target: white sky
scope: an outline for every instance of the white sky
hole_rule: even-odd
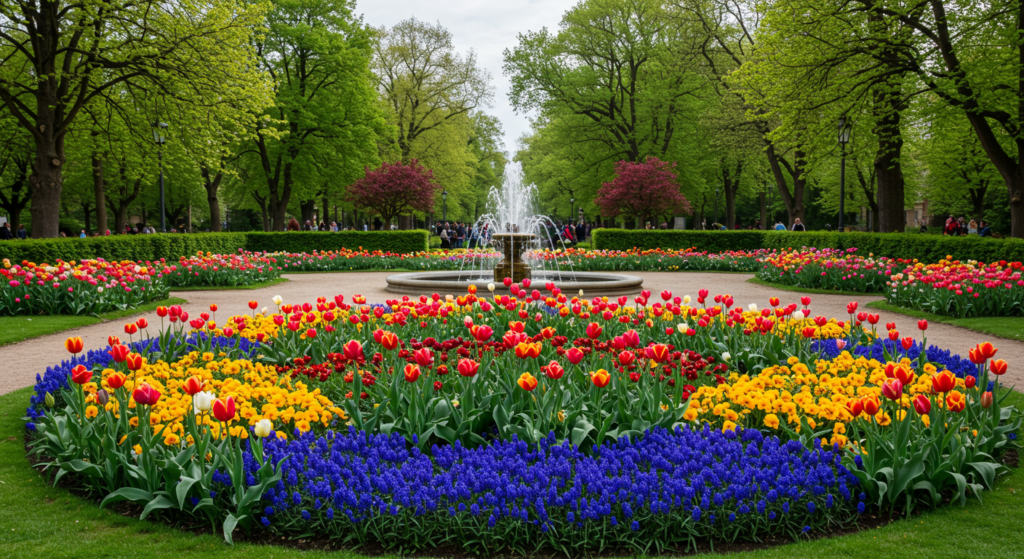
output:
[[[543,27],[556,31],[563,13],[576,4],[577,0],[434,0],[357,0],[356,12],[363,15],[366,23],[375,27],[385,26],[390,27],[398,22],[411,17],[430,22],[439,22],[451,32],[457,50],[462,53],[471,49],[477,52],[478,64],[490,72],[495,90],[493,106],[484,110],[500,119],[503,126],[505,147],[509,157],[514,156],[518,138],[530,129],[527,115],[515,113],[508,101],[509,81],[502,73],[502,50],[518,45],[517,34],[539,30]]]

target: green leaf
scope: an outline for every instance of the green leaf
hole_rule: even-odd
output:
[[[141,489],[129,487],[124,487],[107,495],[102,501],[100,505],[101,509],[109,503],[113,503],[125,500],[141,504],[150,502],[155,497],[149,492]]]
[[[152,512],[156,510],[171,508],[173,508],[177,505],[169,499],[163,496],[157,496],[146,505],[139,519],[144,519]]]

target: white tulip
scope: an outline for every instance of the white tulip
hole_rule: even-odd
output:
[[[688,295],[685,295],[683,299],[683,303],[687,305],[690,303],[691,299],[692,298]]]
[[[687,332],[689,328],[687,323],[683,322],[677,325],[678,332],[681,333],[685,333]]]
[[[272,299],[275,305],[279,306],[282,304],[283,300],[281,296],[279,295],[275,295]]]
[[[748,306],[748,310],[751,312],[756,312],[758,311],[756,303],[750,303]]]
[[[487,289],[491,292],[494,292],[495,288],[496,288],[494,283],[490,283],[487,285]]]
[[[263,307],[261,311],[261,312],[265,317],[268,313],[268,309],[267,307]]]
[[[578,295],[581,299],[584,295],[584,292],[581,288],[578,293]]]
[[[724,352],[722,355],[723,362],[724,361],[729,361],[731,357],[731,354],[728,352]]]
[[[209,411],[211,408],[213,403],[216,398],[212,392],[199,392],[193,396],[193,400],[194,411],[196,414]]]
[[[273,431],[273,426],[272,422],[268,419],[261,419],[255,426],[254,430],[256,437],[264,438],[270,435]]]

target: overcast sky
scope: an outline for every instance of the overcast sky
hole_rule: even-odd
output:
[[[411,17],[430,22],[439,22],[451,32],[457,50],[462,53],[472,49],[477,53],[479,64],[490,72],[495,90],[493,107],[484,110],[500,119],[504,130],[505,148],[510,158],[514,155],[518,138],[530,129],[527,115],[516,115],[508,101],[509,81],[502,73],[502,53],[505,48],[513,48],[518,44],[517,34],[530,30],[535,31],[545,26],[555,31],[564,12],[576,4],[577,0],[505,0],[500,2],[480,0],[357,0],[357,12],[363,15],[366,23],[375,27],[385,26],[390,27],[398,22]]]

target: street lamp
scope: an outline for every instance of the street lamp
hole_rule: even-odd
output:
[[[569,220],[572,221],[574,213],[575,207],[574,209],[575,198],[571,196],[570,201],[570,211]]]
[[[159,176],[160,202],[160,216],[161,232],[166,233],[165,204],[165,196],[164,181],[162,165],[162,146],[166,143],[166,139],[164,132],[168,127],[168,123],[158,122],[153,122],[153,138],[158,147],[158,157],[160,173]]]
[[[841,150],[840,190],[839,203],[839,231],[844,232],[844,209],[845,187],[845,148],[850,139],[852,128],[851,120],[842,115],[838,121],[838,140]]]
[[[448,195],[448,193],[446,189],[442,191],[443,209],[443,216],[442,221],[446,223],[447,222],[446,213],[446,202]]]

